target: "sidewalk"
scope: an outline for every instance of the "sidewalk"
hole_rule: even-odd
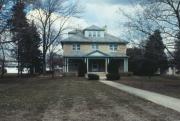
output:
[[[110,81],[106,81],[102,80],[103,81],[99,81],[107,85],[114,87],[123,91],[139,97],[155,103],[160,105],[174,110],[180,112],[180,99],[171,97],[156,93],[152,92],[139,89],[128,86],[118,83]]]

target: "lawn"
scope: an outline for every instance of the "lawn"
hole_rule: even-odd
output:
[[[131,76],[133,77],[124,77],[119,81],[117,82],[131,86],[142,89],[151,91],[159,93],[170,96],[178,98],[180,98],[180,76],[179,78],[177,77],[178,78],[168,76],[164,77],[157,76],[149,78],[150,77]]]
[[[0,121],[180,121],[180,113],[174,111],[157,105],[134,96],[128,94],[96,81],[88,81],[83,78],[72,78],[54,79],[42,78],[20,79],[11,78],[9,79],[5,79],[0,81]]]

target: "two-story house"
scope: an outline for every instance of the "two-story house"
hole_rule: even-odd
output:
[[[64,72],[78,72],[79,63],[83,62],[82,61],[86,64],[87,68],[87,73],[107,73],[108,69],[108,65],[111,61],[115,61],[119,63],[119,67],[118,67],[120,72],[128,72],[128,57],[126,54],[126,48],[127,42],[124,41],[114,36],[107,33],[105,29],[98,27],[93,25],[83,30],[75,30],[68,33],[68,38],[67,38],[62,41],[62,45],[64,53],[63,55],[64,57]]]

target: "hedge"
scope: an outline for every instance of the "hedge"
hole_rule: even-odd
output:
[[[91,80],[99,80],[99,75],[95,74],[88,74],[88,79]]]

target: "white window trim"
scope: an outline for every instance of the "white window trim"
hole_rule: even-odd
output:
[[[89,37],[92,37],[93,36],[91,31],[89,31],[88,34]]]
[[[118,48],[118,45],[116,44],[110,44],[109,47],[110,51],[115,52],[117,52]]]
[[[80,51],[80,44],[73,44],[72,46],[72,50],[75,51]]]
[[[97,32],[95,31],[93,31],[93,37],[97,37]]]
[[[101,35],[100,31],[97,31],[97,37],[101,37]]]
[[[92,49],[95,50],[99,50],[99,45],[97,44],[92,44]]]

